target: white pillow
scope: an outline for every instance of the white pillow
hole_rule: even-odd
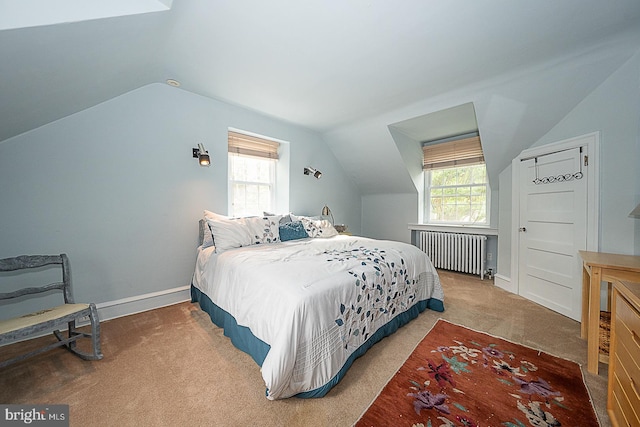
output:
[[[211,229],[209,223],[205,220],[209,219],[215,220],[218,219],[229,219],[229,217],[225,216],[206,210],[204,210],[204,219],[205,219],[202,247],[207,248],[215,245]]]
[[[205,210],[204,211],[204,219],[207,220],[212,219],[210,220],[230,219],[232,219],[230,217],[223,215],[218,214],[211,211]]]
[[[201,244],[202,248],[206,248],[210,247],[214,245],[213,236],[210,229],[209,225],[205,220],[203,226],[203,231],[202,242]]]
[[[338,232],[328,220],[317,220],[306,217],[301,216],[297,218],[299,218],[303,225],[309,237],[314,238],[325,238],[332,237],[338,235]]]
[[[212,232],[216,248],[216,252],[223,252],[229,249],[252,245],[252,239],[248,228],[245,223],[246,218],[230,219],[215,219],[207,218],[206,220]]]
[[[215,213],[204,209],[204,216],[205,221],[203,229],[203,235],[202,248],[206,248],[214,246],[214,241],[212,233],[209,224],[206,220],[208,219],[227,218]]]

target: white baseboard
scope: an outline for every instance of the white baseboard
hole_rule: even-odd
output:
[[[159,308],[191,300],[190,289],[190,285],[165,290],[117,300],[113,301],[96,304],[100,321],[104,321],[134,314]]]
[[[494,282],[495,286],[497,286],[509,292],[513,293],[517,293],[512,282],[510,278],[499,274],[494,275]]]

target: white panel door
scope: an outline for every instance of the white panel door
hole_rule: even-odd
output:
[[[582,279],[582,270],[581,261],[578,251],[586,249],[587,237],[587,168],[584,164],[585,160],[579,147],[559,152],[540,156],[520,162],[520,202],[519,243],[519,294],[524,297],[571,318],[579,321],[581,317]]]

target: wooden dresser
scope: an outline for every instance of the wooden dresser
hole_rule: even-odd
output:
[[[612,306],[612,323],[611,327],[607,408],[613,427],[636,427],[640,426],[640,283],[617,281],[613,283]]]

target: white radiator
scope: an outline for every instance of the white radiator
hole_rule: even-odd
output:
[[[480,275],[481,280],[484,278],[486,254],[486,236],[480,235],[427,231],[423,231],[419,233],[418,247],[427,254],[436,268]]]

